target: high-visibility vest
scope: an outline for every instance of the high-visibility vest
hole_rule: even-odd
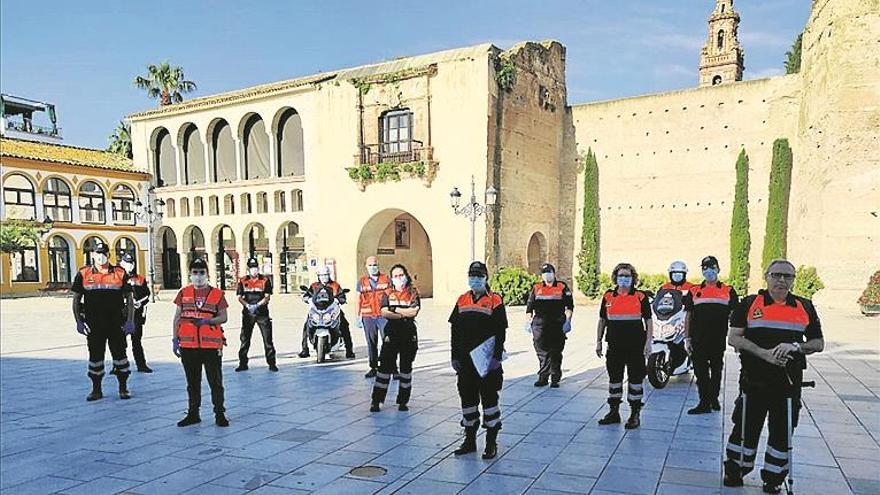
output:
[[[641,305],[646,296],[642,291],[636,290],[626,294],[619,294],[615,291],[610,290],[605,293],[603,297],[603,301],[608,321],[637,321],[642,319]]]
[[[708,283],[704,286],[700,285],[693,285],[689,290],[694,305],[712,304],[716,304],[725,306],[729,306],[731,297],[730,290],[730,286],[719,282],[717,283]]]
[[[535,300],[563,300],[564,291],[567,286],[563,283],[557,282],[551,285],[546,285],[544,282],[533,285],[533,289]]]
[[[418,296],[418,293],[414,287],[411,286],[401,291],[391,288],[386,289],[385,294],[387,295],[389,308],[394,307],[400,308],[405,307],[411,307],[412,302],[416,300]]]
[[[262,275],[258,275],[257,277],[243,276],[240,280],[244,293],[255,292],[265,292],[270,279]]]
[[[335,281],[331,280],[324,284],[320,282],[321,281],[312,283],[310,287],[310,291],[312,295],[316,294],[321,287],[328,287],[332,292],[330,297],[335,297],[339,295],[342,291],[341,286]]]
[[[376,285],[374,289],[371,283],[371,278],[368,276],[362,276],[359,281],[359,305],[361,317],[368,318],[376,318],[380,316],[380,302],[381,294],[390,287],[390,281],[386,274],[378,274],[376,281]]]
[[[178,336],[181,348],[219,349],[223,347],[223,331],[221,325],[206,325],[196,326],[192,320],[212,318],[220,311],[219,304],[223,297],[223,291],[218,288],[211,288],[203,304],[198,306],[195,296],[195,289],[193,285],[188,285],[182,289],[180,302],[181,312],[178,329]]]
[[[694,284],[687,281],[683,281],[680,285],[676,285],[671,282],[666,282],[659,288],[664,289],[678,289],[684,293],[688,292],[691,288],[700,286]]]
[[[82,278],[83,286],[84,290],[88,291],[93,290],[122,290],[126,273],[124,269],[120,267],[111,265],[106,273],[103,273],[91,266],[87,266],[80,269],[79,272]]]
[[[460,314],[473,313],[481,313],[490,317],[495,309],[503,304],[502,298],[497,294],[491,292],[481,297],[476,301],[473,300],[473,292],[469,291],[459,296],[456,305]]]
[[[759,294],[752,303],[747,314],[747,332],[756,332],[778,330],[791,331],[803,334],[810,322],[809,316],[802,302],[795,298],[795,306],[784,303],[786,302],[766,304],[764,294]]]

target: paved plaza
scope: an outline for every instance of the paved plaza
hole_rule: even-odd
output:
[[[562,495],[567,493],[700,494],[761,493],[759,474],[752,472],[741,490],[722,488],[722,453],[736,392],[737,360],[728,352],[722,413],[688,416],[685,411],[696,402],[696,386],[689,378],[676,379],[660,392],[648,389],[641,428],[626,432],[621,425],[600,428],[595,421],[604,413],[607,385],[603,362],[594,355],[596,307],[577,307],[574,330],[565,354],[562,388],[533,388],[536,363],[522,308],[511,308],[504,390],[501,395],[503,418],[499,456],[488,462],[475,454],[455,459],[452,454],[462,436],[454,373],[450,368],[447,318],[451,302],[426,300],[419,320],[420,348],[415,364],[411,411],[399,412],[389,403],[381,413],[368,413],[371,382],[362,377],[367,368],[363,336],[353,327],[358,359],[321,364],[295,358],[305,306],[296,296],[278,295],[272,303],[280,373],[269,373],[262,358],[259,332],[255,332],[250,371],[234,374],[240,322],[237,309],[231,312],[223,371],[230,428],[215,427],[205,382],[201,425],[176,428],[187,406],[183,370],[171,351],[172,293],[165,292],[161,302],[150,306],[144,344],[153,375],[134,373],[130,385],[134,399],[121,402],[115,393],[115,377],[106,376],[104,400],[87,404],[86,341],[74,331],[69,299],[48,297],[1,301],[0,366],[2,376],[0,490],[12,494],[163,494],[184,493],[277,495],[284,494],[507,494]],[[811,358],[806,380],[817,380],[817,388],[805,390],[805,406],[795,438],[795,475],[799,494],[880,493],[880,320],[819,308],[825,328],[827,352]],[[366,478],[351,473],[353,467],[382,466],[384,474]],[[393,404],[394,383],[388,401]]]

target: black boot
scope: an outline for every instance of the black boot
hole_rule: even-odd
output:
[[[200,417],[198,413],[188,412],[186,416],[180,420],[177,424],[178,427],[184,427],[199,423],[201,421]]]
[[[487,429],[485,447],[484,452],[481,459],[488,460],[495,458],[497,454],[497,438],[500,427]]]
[[[609,404],[609,412],[602,418],[598,420],[598,424],[603,425],[618,424],[621,420],[619,413],[619,403],[615,404]]]
[[[87,396],[86,401],[94,401],[103,398],[102,389],[102,382],[103,376],[90,375],[93,387],[91,393]]]
[[[303,349],[298,355],[299,358],[308,358],[310,355],[309,350],[307,349]]]
[[[131,394],[127,388],[127,381],[130,374],[118,371],[117,376],[119,387],[119,395],[120,399],[127,400],[131,398]]]
[[[719,411],[721,410],[721,406],[719,400],[716,398],[711,401],[711,409],[714,411]]]
[[[706,402],[700,401],[697,406],[688,410],[687,414],[691,415],[706,414],[712,412],[712,408],[710,404]]]
[[[229,422],[224,413],[216,413],[215,416],[215,422],[216,426],[223,427],[227,427],[229,426]]]
[[[641,403],[631,403],[631,413],[625,425],[625,429],[637,429],[640,425],[640,415]]]
[[[454,451],[454,455],[458,456],[476,452],[477,448],[476,444],[477,426],[469,426],[465,428],[465,439],[459,448]]]

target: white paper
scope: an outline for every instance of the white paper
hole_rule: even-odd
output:
[[[476,370],[480,377],[486,377],[494,360],[495,337],[493,336],[475,348],[470,352],[470,356]],[[502,362],[507,358],[506,353],[502,352]]]

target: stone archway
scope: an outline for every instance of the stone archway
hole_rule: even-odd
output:
[[[180,255],[178,249],[178,243],[176,234],[169,226],[162,226],[158,232],[157,239],[158,237],[157,247],[154,260],[156,264],[156,274],[161,274],[162,286],[165,289],[177,289],[181,287],[181,282]]]
[[[530,238],[527,250],[528,269],[531,274],[539,274],[541,264],[547,261],[547,242],[545,236],[540,232],[535,232]]]
[[[405,265],[413,278],[413,282],[422,297],[433,297],[433,267],[431,241],[421,222],[406,211],[397,209],[386,209],[372,216],[362,228],[357,247],[357,265],[361,265],[367,256],[377,255],[382,272],[387,273],[393,264],[400,263]]]

